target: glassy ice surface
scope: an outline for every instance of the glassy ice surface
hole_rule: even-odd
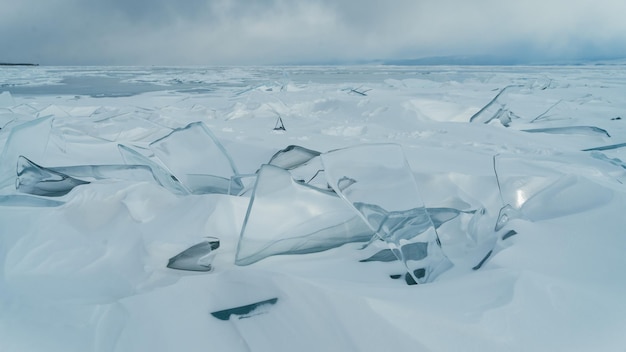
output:
[[[118,145],[118,149],[125,163],[132,165],[145,165],[151,169],[154,177],[160,185],[175,194],[186,195],[191,192],[183,185],[182,185],[174,175],[163,167],[150,159],[129,147],[122,145]]]
[[[312,253],[329,249],[351,242],[361,242],[371,240],[373,232],[354,211],[334,193],[321,190],[295,181],[288,171],[271,165],[263,165],[259,171],[256,183],[244,221],[237,250],[235,264],[240,265],[248,265],[272,255]]]
[[[223,146],[203,122],[195,122],[183,128],[175,130],[168,135],[151,143],[150,148],[160,160],[176,177],[187,188],[193,193],[228,193],[231,186],[231,176],[238,174],[235,164]]]
[[[533,221],[558,217],[571,214],[601,206],[611,199],[611,191],[600,184],[591,181],[587,178],[578,174],[568,173],[569,168],[583,169],[584,165],[567,165],[563,160],[547,157],[537,157],[532,159],[513,156],[497,155],[494,159],[496,173],[503,206],[496,227],[497,231],[513,218],[522,218]],[[600,169],[595,169],[591,171],[597,173]]]
[[[391,144],[372,144],[358,146],[337,150],[322,154],[322,160],[328,182],[335,191],[358,211],[376,234],[387,243],[393,252],[404,264],[415,281],[421,283],[432,281],[438,275],[450,267],[451,263],[443,252],[433,223],[422,201],[412,172],[399,145]],[[426,251],[410,252],[403,249],[408,245],[415,246],[416,243],[422,243]]]
[[[214,251],[219,247],[220,243],[218,239],[214,238],[210,238],[189,248],[169,259],[167,267],[173,269],[189,271],[209,271],[213,268],[211,264],[214,257]]]

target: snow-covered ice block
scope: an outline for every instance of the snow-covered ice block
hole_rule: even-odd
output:
[[[288,171],[271,165],[263,165],[260,169],[241,232],[235,262],[238,266],[250,264],[269,256],[281,254],[299,254],[317,252],[340,246],[350,242],[363,242],[372,239],[373,233],[360,217],[333,192],[320,190],[314,187],[295,181]]]
[[[332,188],[355,209],[359,212],[370,227],[381,239],[385,240],[397,258],[403,262],[407,270],[417,283],[424,283],[432,281],[441,273],[450,267],[451,263],[442,250],[439,239],[432,220],[421,199],[416,182],[400,145],[392,144],[367,144],[336,150],[321,155],[327,179]],[[409,251],[404,248],[414,248],[415,243],[423,243],[424,251]]]

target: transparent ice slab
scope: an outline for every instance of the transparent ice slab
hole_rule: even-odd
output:
[[[387,243],[389,247],[399,260],[403,262],[408,272],[417,283],[424,283],[432,281],[441,273],[450,267],[451,263],[443,252],[435,227],[421,199],[416,182],[401,147],[395,144],[368,144],[332,151],[321,155],[327,180],[333,189],[354,208],[358,211],[374,232]],[[416,247],[424,247],[424,251],[406,251],[405,246]]]
[[[340,246],[347,243],[369,241],[374,233],[351,208],[333,192],[326,191],[295,181],[289,172],[276,166],[263,165],[259,171],[241,232],[235,260],[236,265],[248,265],[272,255],[313,253]]]
[[[212,263],[215,253],[214,251],[219,248],[220,243],[217,238],[209,238],[195,245],[194,245],[173,257],[169,259],[167,267],[173,269],[189,271],[199,271],[203,272],[212,270]]]
[[[62,196],[68,193],[75,187],[81,185],[88,184],[92,181],[103,180],[124,180],[140,182],[155,182],[159,183],[151,168],[145,165],[84,165],[53,167],[44,167],[35,163],[24,156],[19,156],[17,166],[17,176],[16,187],[20,192],[43,196],[53,197]]]
[[[324,190],[331,190],[324,176],[323,168],[320,157],[320,152],[299,146],[295,145],[291,145],[273,155],[268,164],[280,167],[284,169],[289,170],[295,180],[311,185]]]
[[[532,133],[536,133],[559,134],[570,134],[579,135],[594,136],[599,135],[607,137],[611,137],[609,133],[604,129],[598,127],[592,126],[566,126],[562,127],[541,128],[533,129],[525,129],[521,131]]]
[[[603,171],[590,165],[585,165],[585,159],[578,156],[575,163],[569,162],[565,156],[554,157],[546,156],[536,156],[532,159],[511,155],[495,155],[494,160],[494,165],[503,207],[496,224],[496,231],[500,230],[510,220],[514,218],[521,218],[532,221],[536,221],[569,215],[595,208],[607,203],[612,197],[612,191],[601,184],[584,176],[586,172],[593,178]]]
[[[182,195],[187,195],[191,193],[174,175],[163,167],[145,156],[129,147],[119,144],[118,149],[125,163],[131,165],[145,165],[151,169],[154,177],[160,185],[175,194]]]
[[[18,159],[20,155],[27,155],[37,160],[43,160],[46,154],[50,137],[52,126],[53,118],[49,117],[45,117],[22,123],[9,129],[4,129],[0,132],[9,134],[4,145],[0,145],[1,152],[0,153],[0,188],[15,185],[15,172]]]
[[[231,176],[239,174],[234,162],[223,146],[203,122],[194,122],[183,128],[175,130],[166,136],[151,143],[150,148],[158,158],[186,188],[195,194],[212,193],[221,193],[225,194],[232,190]],[[244,187],[236,184],[236,186]]]
[[[16,189],[21,192],[40,196],[53,197],[57,197],[62,196],[68,193],[74,188],[80,185],[89,184],[89,182],[74,178],[66,174],[42,167],[22,156],[20,156],[17,163],[17,174]]]
[[[291,145],[279,151],[273,155],[268,163],[269,165],[273,165],[285,169],[292,169],[301,165],[309,161],[315,157],[320,155],[322,153],[310,149],[295,145]]]
[[[520,118],[507,108],[506,95],[512,91],[517,91],[524,86],[518,85],[509,85],[500,90],[500,91],[493,99],[470,118],[470,122],[482,123],[486,124],[498,119],[503,125],[508,127],[512,120],[512,118]]]

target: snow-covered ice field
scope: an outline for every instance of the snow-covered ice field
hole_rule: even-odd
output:
[[[0,67],[0,351],[525,351],[626,351],[626,70],[620,63],[607,65],[507,67],[411,67],[389,66],[307,67]],[[364,196],[389,204],[424,203],[442,246],[429,245],[428,254],[438,247],[451,266],[426,282],[409,286],[401,260],[360,261],[388,248],[382,241],[355,239],[350,231],[339,232],[340,238],[296,237],[296,247],[260,253],[274,243],[261,241],[326,226],[325,220],[306,213],[311,207],[342,206],[345,202],[331,192],[279,177],[288,171],[265,166],[267,188],[254,190],[256,172],[278,152],[293,144],[320,153],[328,179],[338,169],[361,170],[373,180]],[[168,269],[169,259],[208,238],[219,238],[219,246],[201,259],[209,272]],[[214,159],[217,144],[198,145],[197,140],[213,141],[212,136],[235,165],[237,193],[207,191],[203,176],[224,173],[224,159]],[[387,176],[379,165],[398,156],[388,151],[402,150],[418,192]],[[27,186],[36,175],[21,156],[47,169],[51,193]],[[142,168],[126,173],[98,173],[73,166],[142,164]],[[258,256],[250,265],[235,265],[238,247]],[[167,139],[191,124],[198,138]],[[168,182],[150,176],[158,168],[174,175]],[[348,157],[337,160],[334,150],[346,148]],[[345,211],[364,223],[347,201]],[[288,172],[310,172],[305,165]],[[92,174],[69,175],[79,169]]]

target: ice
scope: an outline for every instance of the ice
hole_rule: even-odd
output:
[[[10,92],[8,91],[4,91],[0,93],[0,108],[9,108],[14,106],[15,102]]]
[[[522,218],[533,221],[548,219],[573,214],[601,206],[611,200],[611,190],[604,185],[593,181],[582,175],[580,170],[585,164],[568,165],[554,158],[547,156],[524,159],[510,155],[496,155],[494,159],[496,173],[503,206],[496,224],[496,230],[500,229],[509,221],[516,218]],[[591,173],[600,173],[601,169],[592,168]],[[574,170],[579,169],[576,174],[570,174],[567,170]]]
[[[41,166],[22,156],[18,157],[16,188],[22,192],[36,195],[53,197],[56,196],[62,196],[71,191],[74,187],[96,181],[107,180],[111,181],[116,180],[125,180],[137,182],[155,182],[161,185],[160,179],[168,179],[163,177],[158,177],[153,173],[153,169],[146,165],[85,165],[46,167]]]
[[[227,320],[231,319],[231,316],[235,316],[239,319],[249,318],[252,315],[262,307],[276,304],[279,298],[272,298],[270,299],[242,306],[230,308],[223,310],[212,312],[211,313],[212,316],[220,320]]]
[[[220,142],[204,123],[197,122],[180,129],[176,129],[168,135],[151,143],[150,148],[163,164],[167,166],[180,182],[194,194],[215,193],[227,194],[231,188],[231,176],[239,174],[234,162]]]
[[[15,169],[20,155],[27,155],[34,159],[43,160],[45,155],[52,128],[53,117],[45,117],[32,120],[15,126],[5,133],[9,133],[0,155],[0,189],[9,185],[15,185]],[[1,132],[5,132],[4,128]]]
[[[154,177],[160,185],[175,194],[184,195],[190,194],[190,191],[178,181],[178,179],[162,166],[151,160],[147,157],[129,147],[122,145],[118,145],[118,149],[125,162],[130,165],[145,165],[151,169]]]
[[[516,85],[510,85],[501,89],[497,95],[487,104],[476,113],[470,117],[470,122],[484,123],[486,124],[497,119],[503,125],[507,127],[509,126],[513,118],[520,118],[517,115],[508,109],[507,104],[506,95],[511,91],[517,91],[524,86]]]
[[[145,351],[196,351],[210,349],[229,351],[546,351],[622,351],[626,343],[625,271],[626,143],[626,71],[622,62],[568,66],[398,66],[170,67],[20,67],[0,69],[0,91],[11,91],[11,104],[0,108],[0,352]],[[426,284],[406,286],[423,273],[415,266],[411,276],[389,246],[377,237],[354,208],[326,184],[329,171],[320,160],[327,151],[363,147],[341,163],[348,171],[361,162],[374,162],[379,169],[360,173],[372,177],[366,195],[387,194],[406,183],[397,171],[392,183],[380,176],[392,153],[380,157],[365,147],[382,143],[401,145],[422,202],[440,241],[442,250],[454,266]],[[140,178],[102,179],[65,174],[89,182],[58,198],[21,193],[15,189],[17,161],[21,155],[56,172],[59,165],[87,174],[91,165],[147,165],[158,180],[145,170]],[[202,151],[214,147],[212,138],[198,127],[200,149],[192,138],[177,138],[175,161],[185,162],[182,175],[149,149],[149,144],[192,122],[203,123],[225,148],[238,168],[235,175],[228,162],[222,175],[211,169]],[[185,174],[214,175],[233,185],[230,194],[192,194],[181,182]],[[432,242],[419,240],[403,244],[404,256],[429,259]],[[508,129],[496,117],[489,123],[468,123],[471,116],[509,85],[480,118],[488,120],[500,111]],[[291,144],[322,153],[316,156],[296,147],[278,158],[287,169],[261,165]],[[386,215],[415,207],[411,202],[398,211],[382,201],[367,200],[373,213]],[[248,213],[242,248],[255,264],[236,266],[237,248]],[[208,251],[210,245],[191,250],[210,236],[220,237],[220,249]],[[167,269],[169,260],[183,253],[175,263],[211,272]],[[404,187],[401,195],[389,196],[391,206],[418,192]],[[330,211],[324,218],[307,212],[315,204]],[[349,238],[358,233],[343,226],[355,219],[364,237]],[[286,131],[272,131],[278,115],[284,120]],[[279,82],[285,71],[290,79],[288,86]],[[345,89],[370,90],[364,96]],[[36,118],[42,113],[60,114],[56,117]],[[259,188],[253,189],[261,166]],[[95,98],[99,89],[109,97]],[[220,311],[224,321],[210,315]],[[390,188],[376,193],[381,184]],[[119,93],[142,93],[123,97]]]
[[[74,178],[61,172],[39,166],[21,155],[18,160],[17,171],[17,180],[16,187],[18,191],[40,196],[55,197],[62,196],[68,193],[75,187],[80,185],[89,184],[89,182]]]
[[[273,165],[285,169],[292,169],[297,167],[307,162],[313,158],[320,155],[322,153],[310,149],[295,145],[290,145],[274,154],[268,163],[269,165]]]
[[[358,211],[371,228],[379,237],[387,242],[393,252],[404,264],[415,281],[422,284],[433,280],[452,265],[443,252],[433,223],[421,199],[416,182],[402,150],[401,146],[393,144],[373,144],[357,146],[333,151],[321,155],[327,179],[334,190]],[[414,252],[404,250],[415,243],[422,243],[427,250]]]
[[[269,165],[273,165],[290,171],[291,175],[295,180],[318,188],[322,190],[331,190],[324,176],[324,172],[320,157],[320,152],[299,146],[295,145],[291,145],[274,154],[268,163]]]
[[[219,240],[215,238],[211,238],[192,246],[184,251],[169,259],[167,267],[173,269],[191,271],[199,271],[203,272],[213,270],[211,265],[214,256],[214,252],[219,246]]]
[[[9,207],[56,207],[64,204],[64,202],[55,200],[26,195],[0,195],[0,206]]]
[[[604,129],[598,127],[592,126],[566,126],[562,127],[543,128],[529,129],[525,129],[521,131],[532,133],[537,133],[560,134],[567,134],[582,135],[591,136],[598,135],[607,137],[611,137],[608,132]]]
[[[626,147],[626,143],[616,143],[618,144],[613,144],[604,146],[594,147],[585,149],[582,151],[604,151],[618,149],[625,147]]]
[[[288,171],[271,165],[263,165],[259,171],[257,179],[242,228],[237,250],[235,264],[240,265],[251,264],[271,255],[313,253],[336,247],[351,242],[361,242],[371,240],[373,233],[357,214],[334,193],[321,190],[295,181]]]

